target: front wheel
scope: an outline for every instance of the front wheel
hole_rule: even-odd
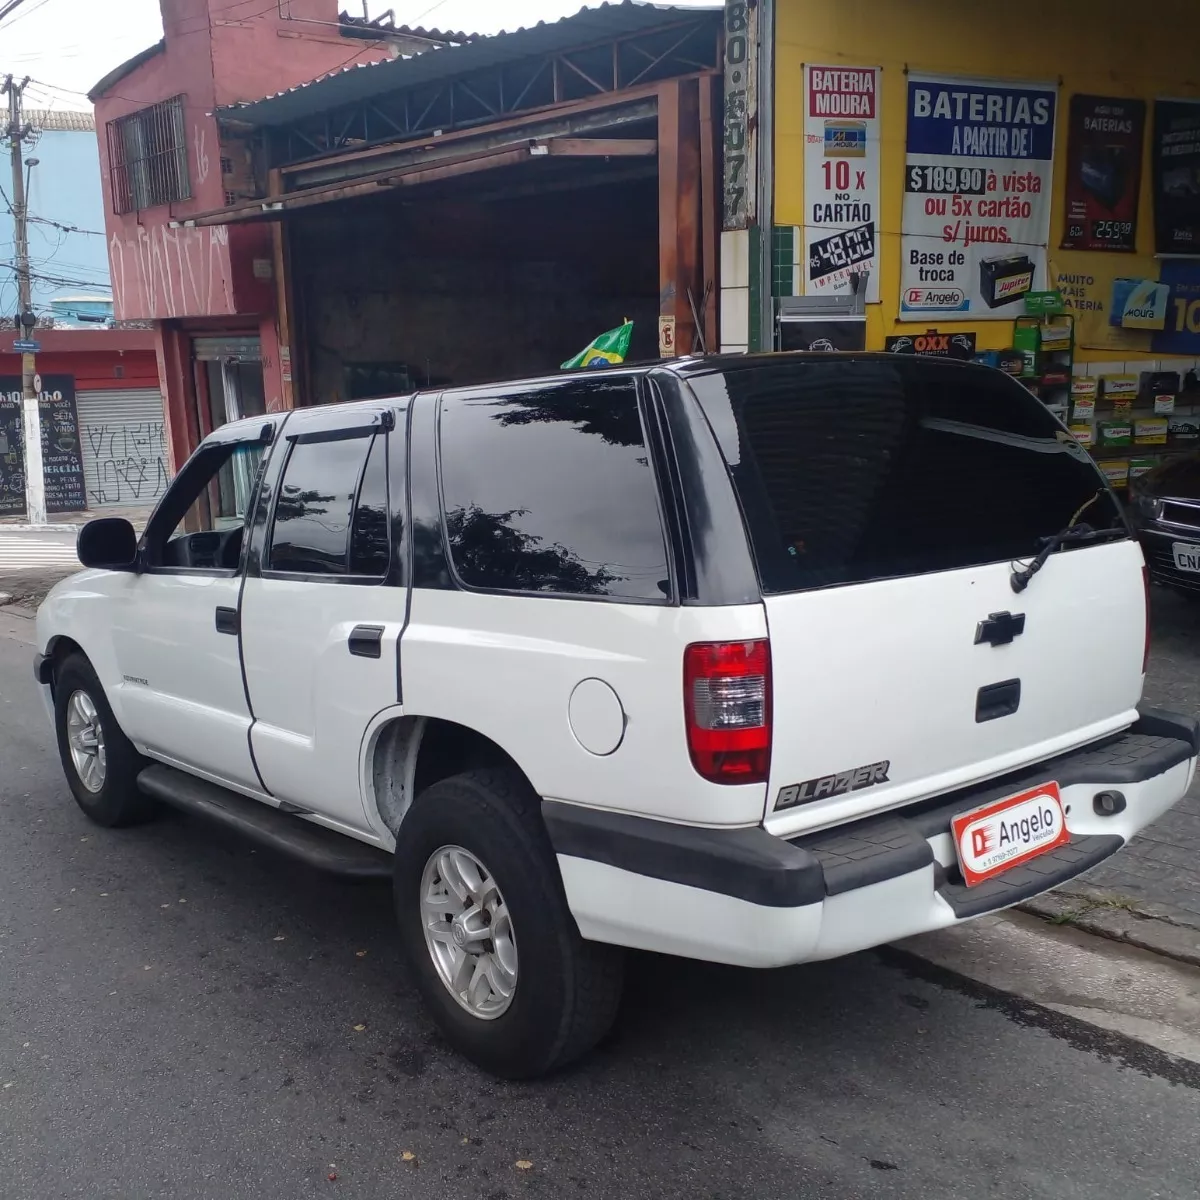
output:
[[[56,669],[54,690],[56,735],[66,780],[78,805],[89,818],[100,825],[112,827],[131,825],[151,818],[154,810],[153,801],[138,790],[136,779],[144,763],[119,726],[90,662],[80,654],[73,654]]]
[[[547,1073],[588,1052],[610,1028],[619,1003],[624,959],[619,949],[582,940],[570,912],[534,792],[520,776],[502,770],[476,770],[436,783],[420,796],[402,824],[395,859],[395,898],[403,945],[422,994],[447,1039],[461,1053],[491,1073],[508,1078],[528,1078]]]

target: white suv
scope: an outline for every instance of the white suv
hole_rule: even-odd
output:
[[[1060,424],[1019,384],[986,368],[900,357],[824,355],[704,359],[297,411],[226,426],[208,436],[163,497],[140,542],[124,520],[95,520],[79,536],[84,572],[54,589],[39,612],[37,674],[52,710],[67,781],[84,812],[103,825],[130,824],[166,801],[346,876],[392,876],[401,936],[416,979],[449,1041],[491,1072],[535,1076],[587,1051],[608,1029],[619,999],[624,946],[762,968],[835,957],[1009,906],[1077,875],[1110,855],[1185,794],[1194,772],[1199,730],[1192,720],[1140,707],[1147,633],[1143,557],[1103,476]]]

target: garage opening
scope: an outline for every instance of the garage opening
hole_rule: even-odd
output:
[[[603,331],[633,320],[630,361],[657,357],[660,304],[660,190],[654,122],[648,128],[628,127],[619,139],[574,147],[579,153],[537,153],[537,145],[524,148],[526,161],[403,189],[392,189],[295,212],[287,219],[294,343],[300,352],[300,393],[306,403],[323,403],[474,383],[553,371]]]

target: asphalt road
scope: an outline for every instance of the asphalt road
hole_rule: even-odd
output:
[[[125,833],[91,827],[69,800],[29,672],[30,647],[0,637],[0,1195],[4,1200],[233,1197],[479,1198],[537,1197],[783,1199],[1031,1197],[1077,1200],[1195,1197],[1200,1191],[1200,1069],[887,953],[761,975],[645,956],[635,959],[627,1003],[612,1040],[572,1072],[532,1085],[497,1084],[446,1051],[423,1014],[395,949],[386,891],[330,882],[177,816]]]

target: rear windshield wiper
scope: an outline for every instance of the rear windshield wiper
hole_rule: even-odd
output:
[[[1012,590],[1019,594],[1025,590],[1034,576],[1039,572],[1051,556],[1066,545],[1119,539],[1128,537],[1128,531],[1123,526],[1101,529],[1097,529],[1085,523],[1078,523],[1079,516],[1106,492],[1100,491],[1076,512],[1066,527],[1050,537],[1042,539],[1042,547],[1033,560],[1024,566],[1014,567],[1010,580]]]
[[[1050,556],[1066,545],[1128,538],[1128,531],[1123,528],[1094,529],[1085,523],[1062,530],[1050,538],[1042,539],[1044,545],[1037,555],[1028,565],[1014,570],[1010,582],[1014,593],[1021,593],[1027,588],[1031,580],[1042,568]]]

